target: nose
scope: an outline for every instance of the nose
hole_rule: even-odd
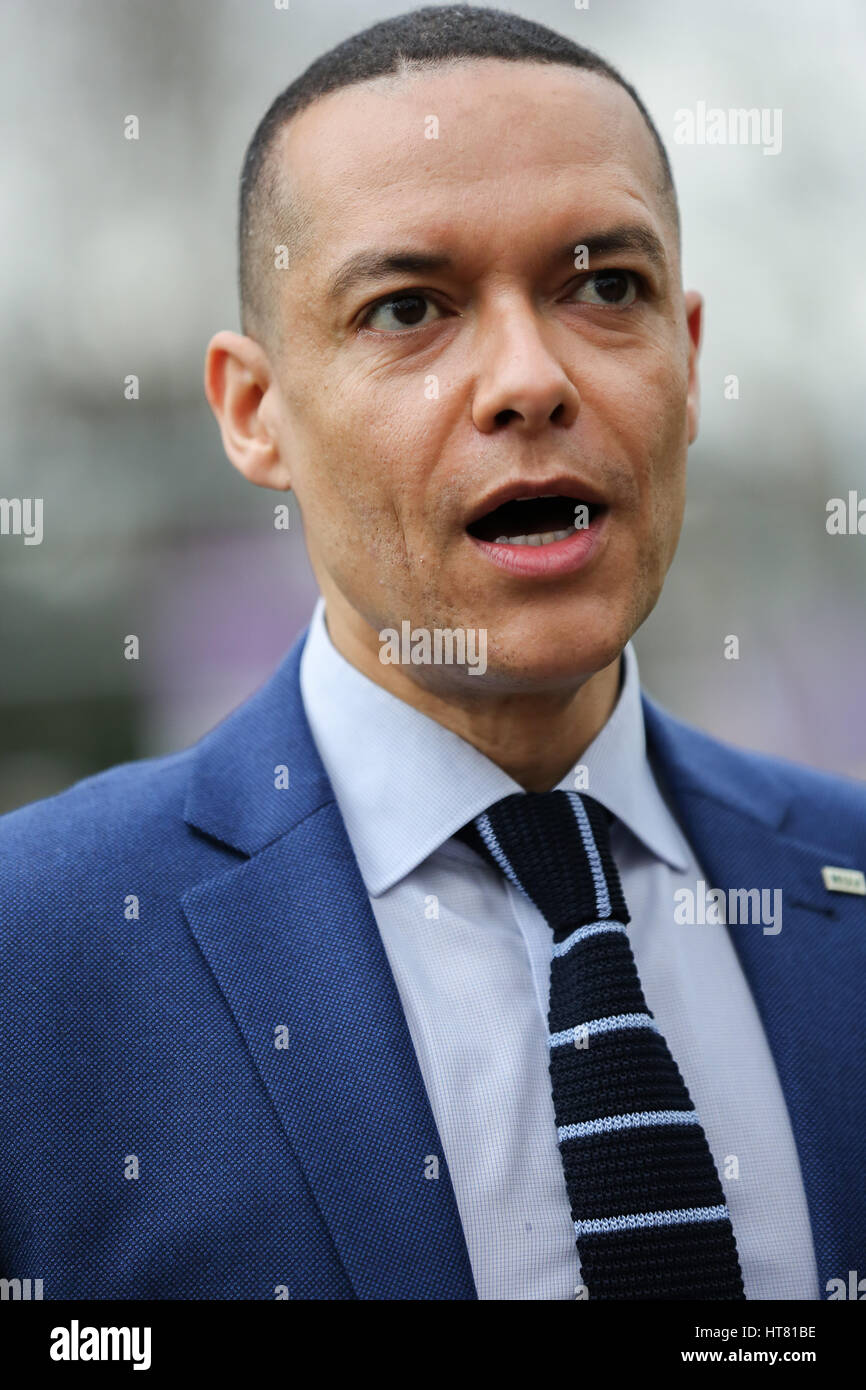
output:
[[[489,311],[479,328],[476,359],[478,365],[472,410],[475,427],[485,434],[507,428],[534,435],[549,425],[567,428],[576,419],[580,406],[579,391],[552,350],[551,335],[564,330],[540,321],[532,305],[522,300]]]

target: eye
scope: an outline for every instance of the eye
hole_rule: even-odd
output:
[[[427,295],[420,292],[403,292],[393,295],[373,306],[361,323],[363,327],[371,327],[379,331],[394,333],[419,327],[442,316],[438,307]],[[429,309],[435,311],[432,317],[428,314]]]
[[[572,297],[583,303],[620,308],[629,307],[638,296],[638,276],[632,271],[612,269],[599,271],[590,275],[577,287]]]

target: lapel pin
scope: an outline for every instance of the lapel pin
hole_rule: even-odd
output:
[[[866,876],[863,871],[831,866],[823,866],[821,870],[823,881],[827,890],[831,892],[840,892],[866,896]]]

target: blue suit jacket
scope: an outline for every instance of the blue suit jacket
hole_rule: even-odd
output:
[[[120,766],[0,820],[0,1275],[43,1280],[44,1298],[296,1298],[473,1299],[476,1292],[446,1162],[395,986],[341,818],[305,719],[298,683],[299,642],[266,685],[193,748],[177,755]],[[866,788],[722,745],[644,702],[650,749],[683,828],[714,886],[783,888],[783,929],[774,937],[754,925],[730,928],[767,1032],[791,1116],[808,1198],[821,1288],[854,1268],[866,1274],[866,1085],[864,1081],[866,898],[826,892],[821,866],[866,867]],[[440,1157],[439,1180],[424,1177],[429,1154]],[[278,766],[289,769],[289,789],[274,786]]]

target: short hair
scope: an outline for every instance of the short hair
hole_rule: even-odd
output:
[[[317,59],[273,101],[257,127],[246,150],[240,181],[239,214],[239,287],[242,331],[263,331],[269,319],[268,279],[264,268],[272,266],[275,245],[296,245],[307,225],[305,210],[292,204],[275,155],[276,135],[296,116],[320,98],[349,86],[414,68],[429,69],[453,61],[485,58],[567,65],[608,78],[628,93],[640,112],[654,140],[661,161],[662,185],[672,204],[677,231],[679,224],[673,175],[665,146],[648,112],[634,88],[603,57],[543,25],[500,10],[463,4],[423,7],[377,23],[339,43]]]

